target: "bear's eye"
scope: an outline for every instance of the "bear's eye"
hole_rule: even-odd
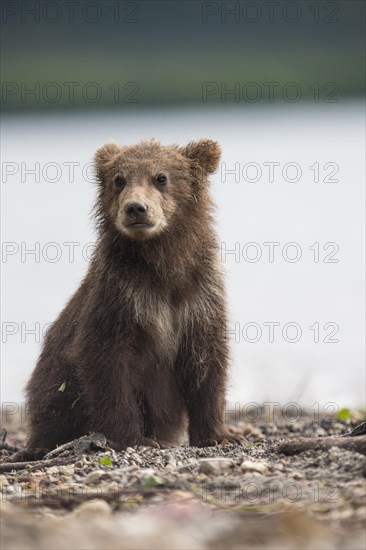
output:
[[[156,176],[155,181],[157,184],[162,186],[166,184],[167,183],[167,179],[166,175],[162,174],[160,174]]]
[[[126,182],[124,177],[119,175],[114,178],[114,183],[116,188],[119,189],[123,188]]]

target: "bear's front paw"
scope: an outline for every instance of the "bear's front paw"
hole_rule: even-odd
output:
[[[225,443],[230,443],[236,445],[246,445],[247,441],[244,437],[240,432],[235,430],[231,430],[229,426],[228,428],[217,433],[207,437],[190,437],[190,443],[192,446],[203,447],[207,447],[214,446]]]
[[[154,439],[148,437],[140,436],[136,436],[136,437],[125,439],[120,442],[114,442],[110,440],[107,441],[108,445],[117,451],[122,451],[129,447],[138,447],[142,446],[145,447],[149,447],[160,448],[159,443]]]
[[[160,449],[160,445],[159,445],[158,441],[152,438],[146,437],[142,437],[138,439],[137,443],[134,444],[137,446],[143,446],[152,447]]]
[[[150,446],[155,448],[164,449],[172,449],[177,447],[179,445],[177,445],[173,442],[171,442],[159,439],[147,437],[142,437],[139,443],[136,444],[139,446]]]

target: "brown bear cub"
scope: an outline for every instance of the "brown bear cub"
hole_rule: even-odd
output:
[[[221,149],[216,142],[205,140],[189,143],[186,147],[164,146],[155,140],[124,147],[111,143],[100,148],[94,157],[99,191],[96,208],[99,231],[99,239],[89,270],[80,287],[47,333],[43,350],[27,387],[28,406],[30,414],[30,435],[26,456],[39,456],[61,444],[90,432],[102,432],[117,450],[136,445],[166,445],[178,443],[187,423],[190,445],[209,446],[226,439],[231,442],[240,442],[223,422],[228,361],[226,334],[226,304],[223,280],[217,258],[217,246],[212,217],[213,208],[207,176],[217,169]]]

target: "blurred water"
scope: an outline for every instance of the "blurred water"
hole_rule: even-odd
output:
[[[22,400],[22,388],[30,374],[40,350],[37,332],[54,319],[79,282],[88,267],[86,244],[94,241],[93,223],[89,216],[95,192],[95,185],[83,179],[82,167],[90,161],[96,148],[111,139],[126,144],[154,136],[166,144],[205,137],[217,139],[223,147],[223,163],[212,179],[218,210],[218,227],[227,274],[230,314],[232,364],[229,399],[243,403],[267,400],[285,403],[295,400],[305,404],[334,402],[340,405],[358,406],[364,402],[364,236],[364,112],[362,103],[342,102],[334,104],[295,105],[241,108],[234,106],[222,108],[146,109],[124,112],[7,116],[3,122],[2,161],[8,174],[2,177],[2,237],[8,253],[3,259],[2,330],[2,401]],[[24,251],[40,246],[39,258]],[[38,183],[35,175],[23,173],[32,168],[41,173]],[[70,261],[71,246],[63,243],[81,243],[74,246],[74,259]],[[269,261],[271,245],[263,243],[275,243],[273,261]],[[71,166],[73,162],[75,181],[70,181]],[[289,261],[301,252],[301,258],[295,262]],[[239,169],[241,174],[224,172]],[[37,334],[26,333],[33,328]]]

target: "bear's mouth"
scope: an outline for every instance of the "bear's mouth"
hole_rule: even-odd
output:
[[[131,228],[138,229],[151,228],[152,226],[152,225],[145,222],[135,222],[128,224],[128,226],[126,227]]]

